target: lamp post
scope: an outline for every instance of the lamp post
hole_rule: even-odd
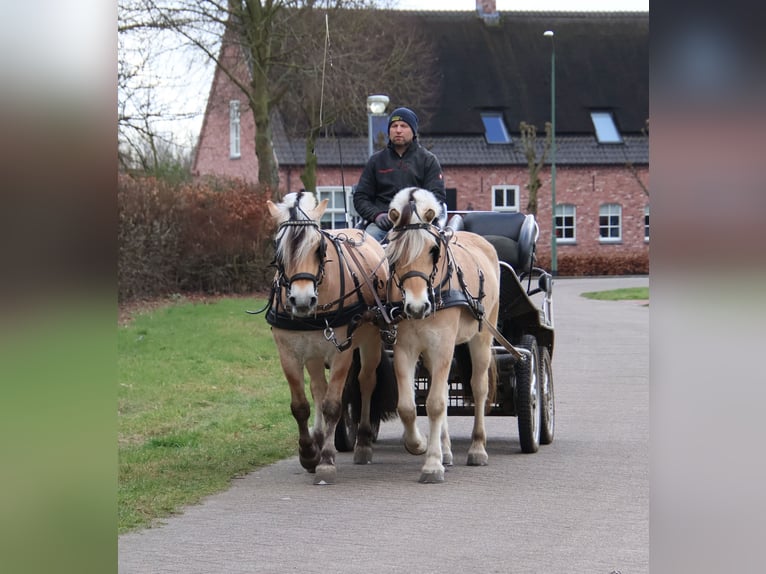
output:
[[[388,96],[384,95],[369,95],[367,99],[368,127],[368,157],[372,155],[374,151],[374,141],[376,133],[376,123],[380,121],[380,118],[385,117],[386,113],[386,109],[390,101]]]
[[[554,31],[548,30],[544,32],[544,37],[550,37],[551,41],[551,203],[552,209],[551,220],[552,224],[551,235],[551,272],[552,276],[557,276],[557,247],[556,224],[556,139],[555,141],[556,127],[555,80],[555,48]]]

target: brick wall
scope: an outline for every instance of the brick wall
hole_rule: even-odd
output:
[[[238,87],[217,67],[212,85],[205,117],[200,135],[193,171],[194,175],[224,175],[230,177],[242,178],[249,181],[258,181],[258,162],[255,152],[255,126],[251,110],[244,95]],[[230,100],[238,100],[240,104],[240,158],[230,158],[229,104]],[[237,75],[246,82],[249,75],[246,69],[242,58],[236,57],[239,50],[239,46],[229,45],[224,48],[222,57],[232,69],[236,70]]]
[[[557,254],[577,253],[581,255],[623,253],[648,253],[648,244],[644,240],[644,208],[649,205],[649,199],[628,169],[622,166],[557,166],[556,197],[557,204],[571,204],[576,206],[576,244],[557,244]],[[446,166],[444,170],[446,188],[457,188],[457,210],[488,210],[492,208],[492,185],[519,185],[519,204],[522,211],[526,211],[528,191],[525,187],[528,177],[526,167],[452,167]],[[551,198],[551,181],[550,170],[545,170],[540,177],[542,185],[538,192],[538,207],[537,218],[540,229],[538,248],[541,253],[550,251],[550,243],[552,219],[550,204]],[[599,206],[605,203],[614,203],[622,205],[622,240],[618,243],[602,243],[599,238]],[[639,168],[639,176],[648,188],[648,168]]]

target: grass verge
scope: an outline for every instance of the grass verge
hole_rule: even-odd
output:
[[[612,290],[595,292],[585,292],[580,295],[586,298],[601,300],[609,300],[613,301],[620,300],[649,300],[649,287],[634,287],[632,288],[624,288]]]
[[[227,488],[231,478],[296,453],[297,431],[290,410],[290,396],[268,326],[262,315],[247,315],[244,310],[261,308],[264,301],[233,298],[207,303],[180,303],[139,315],[118,330],[118,528],[120,533],[149,526],[208,495]]]

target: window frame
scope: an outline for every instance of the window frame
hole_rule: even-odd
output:
[[[644,208],[644,243],[648,243],[650,239],[650,218],[649,220],[650,212],[650,208],[648,204]]]
[[[326,198],[330,199],[326,210],[322,217],[320,224],[322,229],[338,229],[351,227],[350,219],[353,217],[352,208],[352,186],[345,186],[345,204],[336,205],[336,200],[339,194],[344,191],[344,187],[340,185],[327,185],[325,186],[317,186],[316,191],[316,197],[319,202]],[[342,221],[334,215],[342,215]]]
[[[565,203],[561,204],[557,204],[555,208],[556,228],[556,244],[572,244],[576,243],[576,205],[572,204]],[[571,225],[567,225],[564,221],[560,226],[559,222],[559,218],[565,218],[570,217],[572,218]],[[572,237],[563,237],[563,231],[567,229],[571,229]],[[571,213],[561,213],[559,212],[567,209],[567,208],[571,208]],[[559,234],[561,229],[562,235]]]
[[[492,204],[492,211],[503,212],[519,212],[520,208],[519,204],[520,200],[520,186],[511,184],[499,184],[491,186],[492,199],[491,197]],[[514,198],[514,205],[510,207],[506,203],[501,206],[496,205],[496,193],[499,191],[503,191],[504,202],[507,198],[507,192],[512,191]]]
[[[622,205],[617,203],[604,203],[599,206],[599,243],[622,243],[622,227],[623,223],[622,212]],[[605,226],[601,223],[601,217],[606,217],[611,218],[616,216],[618,218],[617,225],[612,225],[611,221]],[[610,234],[606,237],[602,235],[602,229],[605,229],[610,230],[616,228],[618,233],[617,237]],[[617,213],[613,213],[613,212],[616,208]],[[610,212],[605,214],[605,210]]]
[[[237,159],[241,158],[241,123],[240,100],[229,100],[229,155],[230,159]]]

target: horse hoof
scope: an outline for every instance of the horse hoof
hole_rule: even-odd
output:
[[[319,462],[318,451],[315,456],[307,457],[299,456],[299,460],[302,467],[310,473],[314,472]]]
[[[354,449],[353,464],[371,464],[373,456],[372,448],[368,447],[358,447]]]
[[[442,456],[442,464],[446,466],[452,466],[453,464],[453,456],[451,452],[444,452]]]
[[[337,472],[335,466],[323,464],[316,467],[316,473],[314,479],[314,484],[318,485],[335,484]]]
[[[444,482],[444,471],[442,470],[431,472],[422,472],[418,482],[422,483],[439,483]]]
[[[423,442],[417,443],[413,446],[408,444],[405,439],[404,444],[405,450],[409,453],[413,455],[421,455],[425,453],[427,449],[427,445]]]
[[[467,460],[467,466],[486,466],[488,463],[488,455],[485,453],[469,453]]]

